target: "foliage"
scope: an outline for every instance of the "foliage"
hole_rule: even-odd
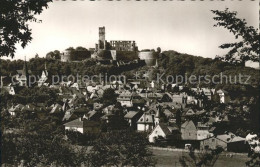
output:
[[[256,152],[252,150],[248,153],[248,157],[251,159],[249,160],[245,163],[247,167],[251,167],[260,166],[260,152]]]
[[[51,116],[46,113],[42,118],[35,116],[31,117],[25,112],[14,117],[9,120],[10,122],[14,122],[14,126],[12,128],[8,127],[8,124],[5,124],[5,130],[9,130],[10,132],[4,131],[2,137],[2,149],[1,147],[2,155],[2,163],[11,165],[18,166],[22,164],[25,166],[52,166],[50,165],[59,166],[80,166],[81,163],[87,162],[86,152],[85,148],[76,148],[64,139],[63,132],[63,127],[60,121],[55,119],[53,115]]]
[[[1,2],[0,13],[1,20],[0,25],[1,29],[0,44],[1,45],[0,50],[0,55],[3,56],[9,56],[14,57],[14,54],[16,49],[15,44],[20,43],[23,48],[32,40],[31,34],[31,30],[29,27],[28,22],[41,22],[41,20],[36,20],[35,15],[41,14],[44,8],[47,8],[49,2],[52,2],[52,0],[37,1],[33,0],[23,1],[25,0],[2,0]]]
[[[89,155],[90,159],[91,166],[102,166],[106,165],[113,166],[154,166],[155,162],[152,157],[152,153],[148,150],[147,146],[148,142],[144,135],[144,134],[139,133],[131,131],[113,131],[105,134],[101,137],[93,147]]]
[[[102,96],[103,102],[104,104],[108,105],[115,104],[117,100],[117,96],[114,90],[115,89],[109,88],[105,90],[104,89],[103,98]]]
[[[13,103],[18,104],[38,103],[44,103],[48,106],[56,102],[59,102],[61,99],[58,98],[57,91],[56,89],[52,89],[45,86],[41,86],[43,87],[24,88],[17,94],[15,94],[11,100]]]
[[[172,76],[176,79],[179,75],[183,76],[183,82],[179,81],[180,85],[186,84],[189,87],[205,87],[219,89],[223,89],[229,92],[232,100],[235,99],[241,100],[243,96],[244,97],[248,97],[257,95],[257,85],[259,85],[259,70],[248,67],[244,67],[238,66],[225,62],[216,59],[204,58],[190,55],[186,54],[182,54],[175,51],[165,51],[159,56],[158,61],[159,66],[161,69],[157,71],[162,80],[166,83],[167,76]],[[190,77],[191,75],[196,76],[197,79],[201,76],[200,80],[197,80],[193,84],[185,80],[185,76]],[[230,77],[233,81],[236,77],[236,83],[230,83]],[[205,79],[205,76],[209,76],[210,82]],[[243,76],[245,77],[241,77],[241,83],[239,80],[239,75]],[[251,76],[249,79],[246,84],[247,76]],[[173,84],[178,81],[174,80]],[[223,78],[221,83],[221,75]],[[139,67],[136,71],[140,69]],[[156,77],[152,79],[156,79]],[[214,83],[213,81],[214,76]]]
[[[218,148],[214,150],[205,150],[198,152],[200,153],[195,153],[193,148],[191,147],[189,150],[188,156],[181,156],[179,159],[180,164],[184,167],[203,167],[201,166],[213,167],[219,157],[219,155],[223,150],[222,148]]]
[[[59,50],[54,50],[56,51],[52,51],[46,54],[46,58],[53,59],[57,59],[58,61],[61,57],[61,54]]]
[[[66,131],[66,135],[71,143],[73,144],[86,146],[88,145],[92,145],[95,140],[97,137],[97,135],[93,134],[87,134],[89,133],[83,134],[77,131]]]
[[[237,12],[231,12],[227,7],[224,11],[214,10],[211,11],[216,15],[213,19],[217,21],[217,23],[213,26],[217,27],[217,26],[226,28],[228,30],[232,33],[234,34],[236,39],[241,38],[242,38],[242,41],[238,42],[223,44],[219,47],[223,49],[230,48],[232,49],[223,57],[219,57],[221,59],[228,62],[237,63],[242,63],[244,64],[245,62],[250,60],[254,62],[259,62],[259,55],[260,51],[259,42],[260,36],[258,32],[257,33],[258,30],[251,26],[247,26],[247,23],[245,19],[243,19],[237,18]]]

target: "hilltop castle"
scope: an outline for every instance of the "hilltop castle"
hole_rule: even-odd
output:
[[[65,62],[68,61],[81,61],[90,57],[97,60],[102,61],[127,61],[125,62],[136,60],[144,60],[147,66],[153,66],[156,64],[156,60],[158,55],[155,51],[143,51],[139,52],[135,41],[133,40],[110,40],[110,42],[107,42],[106,38],[105,27],[103,26],[104,27],[99,27],[99,39],[95,46],[95,49],[82,51],[73,51],[73,54],[71,51],[67,50],[61,55],[61,61]]]

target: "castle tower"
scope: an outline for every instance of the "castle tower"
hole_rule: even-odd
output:
[[[99,27],[99,38],[98,49],[105,49],[106,42],[105,39],[105,27],[103,26],[104,27]]]

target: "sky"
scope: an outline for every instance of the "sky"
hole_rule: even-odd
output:
[[[49,4],[49,8],[43,11],[37,18],[42,20],[42,23],[29,23],[32,30],[32,34],[33,40],[24,49],[17,44],[17,50],[15,55],[15,59],[24,59],[24,57],[31,58],[38,54],[43,57],[49,52],[55,50],[63,51],[67,48],[81,46],[88,48],[94,48],[98,38],[98,27],[106,26],[106,40],[135,40],[139,49],[155,49],[160,46],[163,51],[168,50],[172,50],[197,56],[208,57],[213,58],[217,55],[222,55],[228,52],[228,50],[219,49],[220,44],[234,42],[236,38],[227,30],[220,27],[212,27],[217,22],[213,20],[214,14],[209,10],[223,10],[228,7],[231,11],[238,11],[238,18],[245,18],[249,25],[259,28],[259,6],[258,1],[251,1],[247,0],[241,1],[234,0],[220,1],[139,1],[54,1],[55,2]],[[252,66],[259,66],[259,63]]]

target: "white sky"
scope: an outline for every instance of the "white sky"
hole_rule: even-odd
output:
[[[213,27],[214,24],[213,15],[210,10],[223,10],[227,7],[233,11],[238,11],[238,18],[245,18],[249,24],[255,27],[259,27],[259,6],[258,1],[251,1],[247,0],[239,1],[235,0],[199,2],[199,1],[127,1],[70,1],[55,1],[48,6],[50,7],[37,17],[42,20],[42,23],[29,23],[31,24],[33,41],[23,49],[17,44],[17,50],[15,55],[15,59],[23,59],[25,56],[29,58],[34,57],[37,52],[40,57],[44,57],[49,51],[58,50],[62,51],[71,46],[75,47],[82,46],[87,48],[94,47],[98,39],[98,27],[106,26],[106,40],[135,40],[140,50],[143,49],[155,49],[159,46],[163,50],[173,50],[198,56],[214,58],[217,55],[221,55],[229,51],[220,49],[217,47],[224,43],[228,43],[234,41],[234,36],[228,30],[218,27]]]

